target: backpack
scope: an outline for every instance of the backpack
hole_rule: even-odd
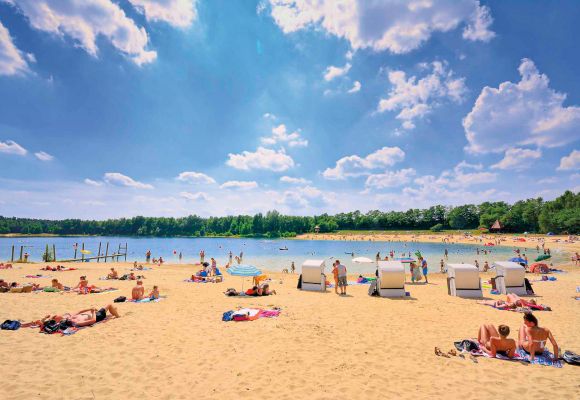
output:
[[[126,301],[126,297],[124,296],[120,296],[114,299],[115,304],[116,303],[124,302]]]
[[[5,320],[1,325],[1,329],[4,330],[17,330],[20,328],[21,324],[19,321],[11,320]]]
[[[566,363],[573,365],[580,365],[580,355],[577,354],[571,351],[565,351],[562,357]]]
[[[228,311],[224,313],[223,312],[222,321],[226,322],[231,321],[232,321],[233,317],[233,311]]]
[[[60,324],[58,323],[54,320],[49,320],[44,323],[42,327],[42,332],[48,334],[52,334],[57,333],[60,329]]]

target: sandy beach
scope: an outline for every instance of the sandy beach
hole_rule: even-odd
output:
[[[565,364],[562,369],[492,359],[446,358],[434,356],[435,345],[448,352],[456,340],[475,337],[480,323],[509,324],[514,335],[522,323],[522,314],[479,305],[474,300],[448,297],[444,276],[436,272],[429,276],[429,284],[408,284],[409,298],[399,300],[369,297],[366,285],[348,287],[348,297],[337,296],[332,289],[325,293],[303,292],[296,289],[297,275],[269,273],[276,296],[257,298],[229,298],[222,293],[229,287],[241,288],[243,278],[226,276],[224,282],[203,284],[182,282],[198,268],[191,265],[163,265],[144,272],[147,291],[156,283],[167,298],[157,303],[144,304],[118,303],[121,317],[80,331],[73,336],[45,335],[32,328],[0,332],[4,353],[0,361],[0,372],[4,379],[3,399],[51,398],[74,399],[182,399],[194,397],[201,399],[242,398],[319,399],[346,398],[438,398],[442,397],[470,399],[520,396],[525,393],[554,398],[574,398],[580,395],[580,369]],[[40,273],[58,278],[65,285],[76,285],[79,275],[86,275],[93,285],[118,287],[116,292],[86,295],[52,293],[0,294],[0,319],[33,320],[50,313],[64,313],[107,304],[120,295],[130,296],[134,281],[98,281],[114,265],[121,274],[133,267],[130,263],[75,263],[79,271],[61,272],[38,271],[42,264],[17,264],[13,270],[0,270],[0,277],[21,282],[32,281],[48,285],[51,278],[27,279],[23,275]],[[579,268],[568,264],[561,267],[569,273],[556,274],[556,282],[533,282],[539,302],[551,306],[554,311],[537,313],[540,323],[552,330],[561,349],[580,350],[580,302],[573,299],[580,276]],[[222,313],[238,307],[282,308],[280,317],[246,322],[221,322]],[[481,278],[486,281],[492,275],[486,272]]]

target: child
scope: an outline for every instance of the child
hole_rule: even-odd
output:
[[[428,277],[427,279],[428,273],[428,268],[427,261],[424,259],[422,259],[422,271],[425,278],[425,281],[428,285]]]
[[[154,285],[156,286],[153,286],[153,290],[149,293],[148,297],[152,300],[154,300],[159,299],[160,295],[159,293],[158,286]]]

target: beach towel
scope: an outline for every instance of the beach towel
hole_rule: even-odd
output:
[[[540,355],[535,355],[533,362],[530,355],[522,349],[517,349],[513,358],[510,358],[501,354],[497,354],[494,358],[479,348],[479,345],[475,339],[468,339],[459,342],[455,342],[455,346],[462,352],[466,352],[476,357],[480,357],[493,358],[506,361],[515,361],[526,362],[532,364],[562,368],[562,362],[558,359],[555,363],[553,360],[553,354],[546,350]],[[470,341],[471,345],[468,347],[472,349],[467,351],[467,347],[459,347],[457,343],[465,343]],[[474,349],[476,345],[478,349]]]
[[[182,282],[193,283],[214,283],[214,282],[206,280],[196,280],[186,279]]]
[[[482,305],[487,306],[500,310],[504,311],[508,311],[524,313],[530,313],[536,311],[552,311],[550,307],[543,305],[534,305],[530,304],[529,306],[512,308],[505,306],[495,306],[488,304],[484,304],[478,303]]]
[[[147,303],[158,302],[164,299],[166,297],[164,296],[160,296],[159,298],[155,299],[149,298],[149,297],[141,299],[141,300],[128,299],[126,300],[127,302],[138,303]]]
[[[242,321],[251,321],[255,320],[259,318],[271,318],[279,316],[281,312],[280,308],[268,309],[261,309],[243,308],[236,311],[228,311],[222,314],[222,321],[226,322],[231,321],[241,322]]]
[[[88,294],[94,294],[92,295],[99,294],[103,294],[113,292],[119,290],[119,289],[111,287],[107,288],[101,288],[101,291],[99,292],[95,292],[91,291],[87,293],[83,293],[78,291],[78,289],[73,291],[69,291],[68,293]]]
[[[144,267],[141,269],[133,268],[129,270],[131,271],[142,271],[153,270],[153,268],[148,267]]]
[[[97,322],[94,324],[89,326],[79,327],[70,327],[66,329],[59,332],[62,336],[69,336],[74,334],[81,330],[88,328],[91,328],[95,326],[106,322],[112,319],[113,318],[107,317],[104,320]]]
[[[370,285],[371,283],[371,281],[364,282],[352,281],[348,281],[348,285],[350,286],[361,285]],[[325,285],[329,288],[333,288],[334,286],[334,284],[332,283]]]
[[[26,275],[23,277],[28,278],[34,278],[32,279],[39,278],[52,278],[52,276],[48,275]]]

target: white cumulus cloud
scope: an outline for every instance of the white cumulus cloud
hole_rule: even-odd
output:
[[[580,139],[580,106],[563,106],[566,95],[549,88],[549,80],[547,76],[540,73],[533,62],[528,59],[523,59],[519,68],[521,78],[520,82],[514,83],[507,81],[500,84],[498,88],[485,87],[481,92],[472,110],[463,120],[463,124],[468,142],[467,150],[477,153],[500,152],[517,146],[558,147]]]
[[[0,153],[11,154],[23,156],[27,154],[27,150],[21,146],[17,143],[11,140],[8,140],[4,142],[0,141]]]
[[[63,37],[68,36],[78,43],[84,50],[94,57],[98,56],[98,48],[97,43],[99,38],[105,38],[117,49],[138,65],[149,63],[156,59],[156,52],[147,49],[149,40],[147,33],[143,27],[138,27],[132,19],[128,18],[118,4],[110,0],[3,0],[14,5],[25,15],[32,28]]]
[[[21,75],[29,71],[29,67],[26,59],[32,60],[33,54],[28,55],[19,50],[14,43],[7,28],[0,22],[0,75]]]
[[[152,185],[143,183],[135,180],[130,177],[117,172],[110,172],[104,174],[103,180],[108,183],[113,185],[129,187],[140,189],[151,189],[155,188]]]
[[[272,129],[272,136],[268,137],[262,137],[261,142],[265,145],[274,145],[278,143],[287,143],[291,147],[304,147],[308,146],[308,140],[301,138],[300,129],[288,134],[285,124],[280,124]]]
[[[333,35],[348,40],[353,49],[370,48],[377,51],[386,50],[399,54],[407,53],[417,48],[436,32],[447,32],[466,25],[463,35],[464,39],[488,41],[494,36],[489,30],[492,20],[488,8],[481,6],[478,0],[414,0],[410,1],[394,0],[371,1],[367,0],[270,0],[272,17],[285,34],[312,27],[320,28]]]
[[[348,73],[351,68],[351,64],[347,63],[344,67],[328,66],[324,74],[324,78],[326,81],[330,81],[336,78],[344,75]]]
[[[513,170],[522,170],[530,167],[533,161],[541,157],[541,150],[536,150],[517,148],[511,148],[506,151],[504,157],[501,161],[491,166],[492,169]]]
[[[36,152],[34,153],[35,157],[42,161],[50,161],[54,160],[54,156],[51,155],[43,151],[39,151],[41,152]]]
[[[103,185],[103,182],[96,181],[88,178],[87,177],[84,181],[84,183],[90,186],[98,187]]]
[[[192,201],[210,201],[212,198],[210,196],[203,192],[189,193],[191,192],[181,192],[179,197]]]
[[[184,171],[179,174],[175,179],[182,182],[192,183],[197,184],[197,183],[206,184],[214,184],[217,182],[213,178],[203,173],[190,171]]]
[[[244,151],[240,154],[228,154],[228,159],[225,163],[234,168],[242,170],[249,170],[256,169],[269,170],[279,172],[287,170],[295,166],[294,160],[291,157],[287,155],[283,149],[277,151],[259,146],[255,152]]]
[[[576,150],[573,150],[570,154],[570,155],[564,157],[560,160],[560,164],[558,168],[557,169],[562,171],[573,170],[579,170],[580,168],[580,151]]]
[[[335,167],[326,169],[323,173],[323,178],[331,180],[341,180],[350,177],[354,177],[364,175],[370,175],[372,170],[391,166],[398,162],[403,161],[406,153],[398,147],[384,147],[364,157],[356,155],[347,156],[337,160]]]
[[[381,189],[386,188],[400,186],[406,184],[410,182],[412,177],[416,175],[416,171],[412,168],[408,168],[395,171],[387,171],[381,174],[373,174],[368,176],[365,183],[366,187],[369,188]]]
[[[305,185],[311,183],[311,181],[304,178],[299,178],[287,176],[282,176],[280,179],[281,182],[285,183],[301,185]]]
[[[197,0],[129,0],[135,7],[139,11],[145,15],[148,21],[160,21],[165,22],[173,26],[181,28],[185,28],[191,25],[197,16],[196,9],[196,4]]]
[[[229,181],[225,182],[221,185],[220,186],[221,189],[230,189],[245,190],[249,190],[257,188],[258,186],[257,182],[253,181],[240,181],[232,180],[234,181]]]
[[[430,73],[419,79],[415,76],[408,77],[404,71],[394,70],[387,74],[392,87],[387,97],[380,100],[377,108],[377,112],[399,111],[396,118],[403,121],[402,127],[407,130],[415,127],[414,120],[425,116],[443,100],[447,99],[456,102],[461,102],[467,89],[464,82],[464,78],[455,78],[453,71],[448,70],[446,62],[435,61],[429,64],[422,64],[422,69],[431,69]]]
[[[361,89],[361,83],[359,81],[355,81],[353,84],[353,87],[347,91],[347,92],[351,94],[354,93],[359,92]]]

